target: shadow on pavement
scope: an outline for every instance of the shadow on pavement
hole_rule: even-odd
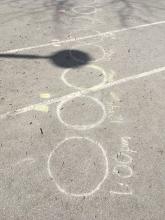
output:
[[[25,54],[9,53],[1,53],[0,55],[0,59],[21,59],[47,59],[53,64],[62,68],[76,68],[80,66],[85,65],[89,63],[91,59],[91,56],[86,53],[79,50],[61,50],[57,52],[50,55],[51,56],[46,56],[29,54]]]

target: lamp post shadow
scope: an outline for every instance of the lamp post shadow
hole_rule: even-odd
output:
[[[45,59],[49,60],[49,62],[56,66],[63,68],[78,68],[79,66],[86,65],[92,60],[92,57],[88,54],[82,51],[78,50],[61,50],[47,56],[28,54],[7,53],[1,53],[0,55],[0,59],[28,59]]]

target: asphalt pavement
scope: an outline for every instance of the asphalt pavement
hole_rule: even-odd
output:
[[[118,0],[114,1],[102,0],[85,0],[81,1],[69,0],[28,0],[0,0],[0,220],[165,220],[165,122],[164,118],[165,108],[165,4],[163,0],[154,1],[134,0]]]

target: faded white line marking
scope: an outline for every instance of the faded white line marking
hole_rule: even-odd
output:
[[[138,79],[152,75],[160,72],[165,71],[165,66],[160,68],[155,69],[135,75],[131,76],[121,79],[108,83],[99,87],[97,86],[96,88],[95,86],[88,89],[85,89],[77,92],[71,93],[67,95],[61,97],[55,98],[50,99],[37,104],[32,105],[13,111],[5,113],[0,115],[0,119],[4,119],[8,116],[13,116],[17,115],[30,111],[34,110],[38,105],[49,105],[63,101],[63,102],[69,99],[71,99],[85,95],[91,92],[95,92],[98,91],[115,86],[120,85],[124,83]]]
[[[111,31],[101,33],[93,34],[95,35],[90,35],[83,37],[73,38],[65,40],[59,41],[43,44],[38,45],[34,46],[27,47],[16,49],[9,50],[0,52],[1,54],[6,53],[14,53],[23,51],[27,50],[31,50],[34,49],[47,47],[56,45],[57,47],[59,44],[73,42],[83,40],[92,38],[102,36],[108,36],[119,33],[127,31],[139,29],[148,27],[153,26],[164,24],[165,24],[165,20],[162,21],[155,22],[153,23],[149,23],[141,25],[134,26],[132,27],[119,29]],[[57,43],[58,45],[55,44]]]

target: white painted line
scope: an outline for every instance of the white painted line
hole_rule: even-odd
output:
[[[160,68],[155,69],[135,75],[131,76],[121,79],[105,84],[100,86],[101,87],[96,86],[76,92],[72,93],[69,94],[61,97],[55,98],[49,99],[51,100],[46,100],[37,104],[32,105],[13,111],[5,113],[0,115],[0,119],[4,119],[9,116],[13,116],[17,115],[34,110],[40,105],[49,105],[60,102],[63,102],[69,99],[71,99],[85,95],[91,92],[95,92],[98,91],[115,86],[120,85],[127,82],[142,78],[159,73],[163,71],[165,71],[165,66]]]
[[[133,30],[137,30],[139,29],[148,27],[153,26],[164,24],[165,24],[165,20],[164,20],[156,22],[144,24],[135,26],[132,27],[119,29],[111,31],[101,33],[93,34],[95,35],[90,35],[82,37],[74,38],[69,39],[60,41],[56,41],[56,43],[58,43],[58,45],[55,46],[59,46],[59,44],[60,44],[72,42],[88,39],[101,36],[105,36],[104,37],[123,32]],[[31,50],[34,49],[47,47],[52,46],[53,46],[56,44],[53,42],[50,43],[42,44],[34,46],[27,47],[15,49],[4,51],[0,51],[1,54],[8,53],[14,53],[23,51],[27,50]]]

